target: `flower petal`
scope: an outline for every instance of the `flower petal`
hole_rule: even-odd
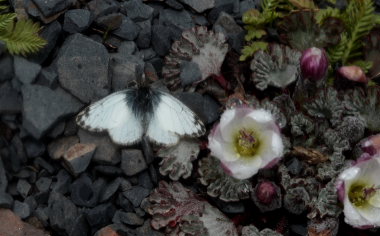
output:
[[[249,178],[258,172],[259,168],[260,170],[262,165],[262,161],[260,157],[255,157],[249,160],[243,159],[239,159],[235,161],[231,162],[223,162],[223,165],[227,166],[232,176],[238,179],[245,179]]]
[[[357,208],[354,207],[347,197],[346,197],[344,201],[344,208],[345,222],[355,227],[359,227],[363,225],[368,225],[369,223],[365,218],[360,215],[357,209]]]

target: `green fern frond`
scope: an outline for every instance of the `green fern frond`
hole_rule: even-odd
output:
[[[358,60],[354,62],[350,65],[355,65],[360,67],[365,73],[369,73],[367,72],[372,68],[373,64],[373,62],[371,61]]]
[[[268,44],[267,42],[259,41],[255,41],[250,44],[251,45],[244,46],[244,48],[242,50],[242,54],[239,59],[241,60],[239,61],[244,61],[249,57],[253,56],[254,53],[260,50],[266,50],[268,46]]]
[[[29,20],[21,20],[12,24],[8,24],[7,28],[0,33],[0,39],[6,43],[8,50],[11,54],[20,54],[25,56],[27,54],[36,52],[43,47],[46,43],[46,41],[37,35],[40,29],[40,25]]]
[[[254,26],[250,26],[250,25],[245,27],[247,30],[247,34],[245,35],[245,39],[246,41],[250,41],[254,39],[259,39],[265,35],[266,35],[266,31],[262,29],[257,28]]]
[[[341,13],[339,9],[335,8],[327,7],[329,8],[324,9],[320,9],[316,12],[315,17],[316,20],[319,25],[321,26],[327,18],[331,17],[340,18],[340,19],[342,18]]]
[[[328,54],[330,63],[334,64],[337,62],[341,61],[343,55],[344,55],[346,48],[347,40],[348,42],[347,35],[345,34],[343,34],[340,41],[337,45],[332,48],[328,50]]]
[[[9,14],[4,14],[0,15],[0,32],[6,29],[7,26],[16,18],[16,14],[14,13],[7,13]]]

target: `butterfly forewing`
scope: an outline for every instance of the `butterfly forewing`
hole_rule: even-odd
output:
[[[149,123],[148,129],[146,135],[154,142],[163,144],[168,145],[176,144],[181,136],[199,137],[205,133],[205,128],[203,124],[199,119],[194,112],[181,102],[177,99],[169,94],[160,91],[160,101]]]
[[[128,105],[126,99],[126,91],[121,91],[112,94],[96,102],[85,109],[77,115],[76,121],[78,125],[87,130],[100,132],[107,130],[111,138],[115,143],[123,145],[129,145],[138,142],[141,138],[143,134],[143,128],[140,121],[135,116]]]

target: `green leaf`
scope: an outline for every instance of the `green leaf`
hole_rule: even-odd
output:
[[[359,66],[365,73],[369,73],[367,72],[372,68],[373,64],[373,62],[371,61],[358,60],[352,63],[352,65],[354,65]]]
[[[289,2],[299,9],[315,9],[316,7],[313,1],[314,0],[288,0]]]
[[[316,13],[315,18],[318,24],[321,25],[323,24],[326,19],[330,17],[341,18],[341,14],[339,9],[335,8],[327,7],[329,8],[323,9],[319,9]]]
[[[9,14],[4,14],[0,15],[0,32],[6,29],[6,28],[9,24],[13,22],[13,21],[16,17],[16,14],[14,13],[7,13]]]
[[[258,39],[265,35],[266,35],[266,31],[262,29],[255,29],[254,26],[247,26],[246,28],[248,32],[245,37],[245,40],[248,41],[255,39]]]
[[[40,49],[46,44],[46,41],[37,35],[40,29],[40,24],[34,23],[30,20],[20,20],[13,24],[9,24],[5,30],[0,33],[0,39],[6,43],[8,50],[11,54],[19,54],[24,55],[37,52]]]
[[[260,41],[256,41],[251,44],[252,45],[244,46],[244,48],[242,50],[242,54],[240,57],[240,61],[244,61],[249,57],[253,56],[254,53],[260,50],[266,50],[268,46],[268,43],[266,42]]]

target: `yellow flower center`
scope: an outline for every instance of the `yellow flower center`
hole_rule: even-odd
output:
[[[239,130],[235,138],[235,142],[234,143],[236,152],[241,156],[244,157],[250,157],[254,155],[257,150],[259,142],[255,136],[254,132],[252,129],[248,129],[242,128],[244,129]]]
[[[368,201],[374,196],[378,189],[373,186],[367,186],[364,184],[360,183],[356,183],[352,185],[351,186],[349,190],[348,195],[348,196],[351,203],[357,207],[362,207],[366,206],[369,202]]]

